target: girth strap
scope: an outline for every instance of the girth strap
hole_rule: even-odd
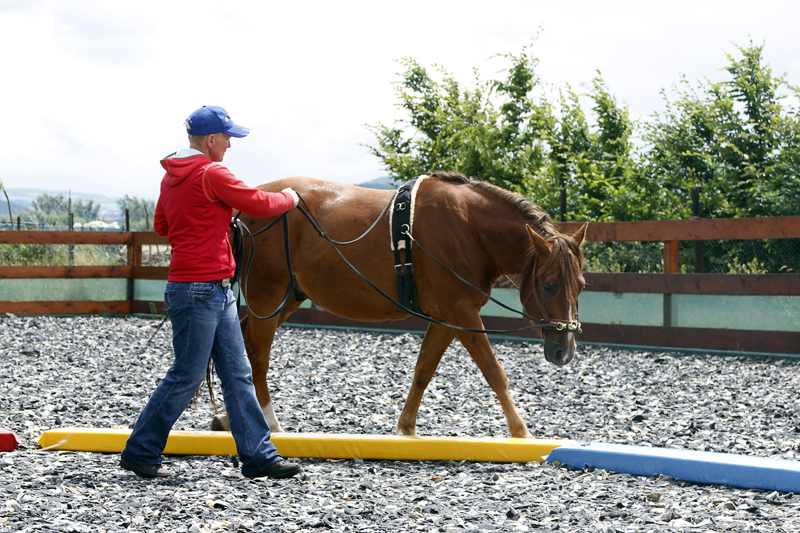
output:
[[[411,255],[411,239],[409,235],[413,222],[413,211],[417,182],[421,178],[414,178],[401,186],[395,195],[390,216],[391,247],[394,253],[395,261],[395,271],[397,279],[398,300],[403,306],[416,312],[420,312],[416,286],[414,279]],[[405,250],[405,261],[403,261],[401,250]],[[399,305],[396,311],[401,311]]]

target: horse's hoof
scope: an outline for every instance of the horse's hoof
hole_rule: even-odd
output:
[[[227,422],[227,419],[222,416],[218,415],[212,419],[210,426],[211,431],[229,431],[229,426]]]

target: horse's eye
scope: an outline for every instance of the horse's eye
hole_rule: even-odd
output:
[[[553,283],[548,282],[544,282],[542,285],[543,290],[547,293],[552,295],[555,291],[555,287]]]

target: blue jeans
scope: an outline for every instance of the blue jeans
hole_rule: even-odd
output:
[[[229,422],[242,466],[242,474],[249,477],[258,473],[281,459],[270,439],[270,431],[256,397],[251,368],[245,349],[234,296],[230,288],[207,282],[168,282],[165,291],[165,302],[173,328],[173,345],[175,356],[173,364],[154,392],[140,415],[121,455],[128,462],[144,465],[159,464],[172,426],[188,405],[204,379],[209,357],[213,358],[220,381]]]

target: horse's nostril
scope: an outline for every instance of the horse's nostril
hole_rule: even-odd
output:
[[[558,346],[554,349],[553,354],[553,360],[557,363],[561,362],[563,360],[565,351],[562,347]]]

